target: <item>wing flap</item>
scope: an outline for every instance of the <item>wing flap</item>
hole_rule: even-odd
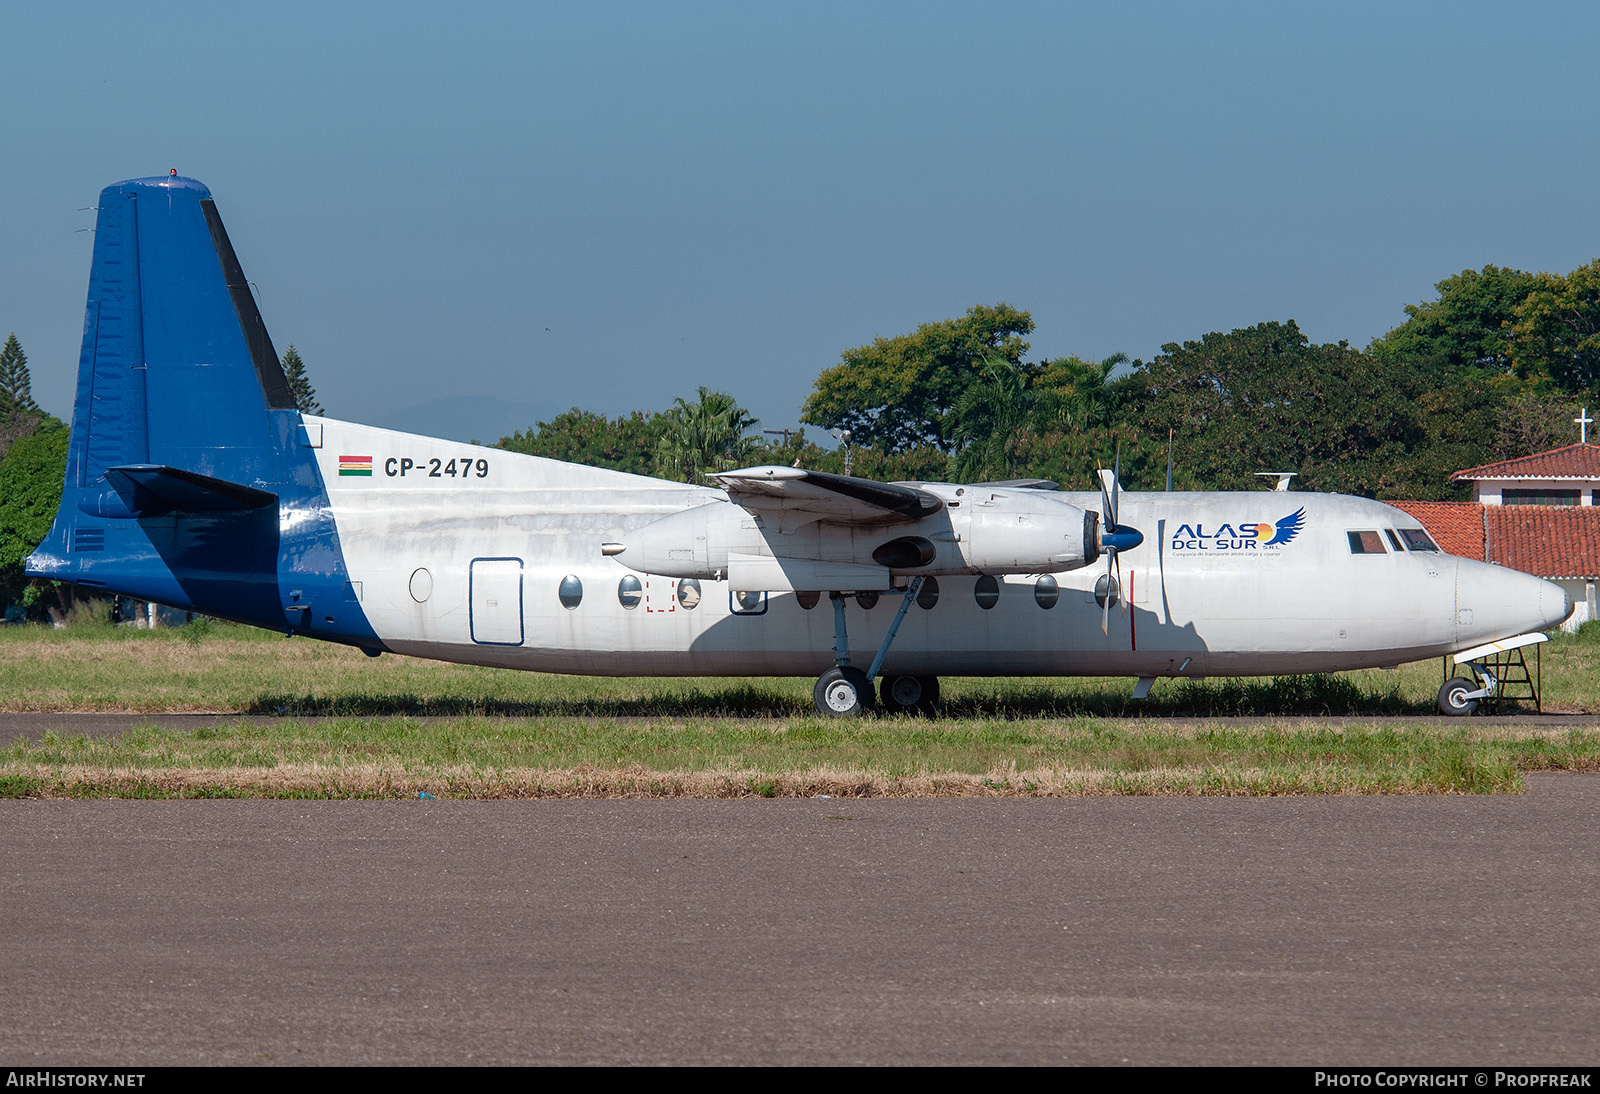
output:
[[[888,524],[919,520],[943,509],[943,503],[934,495],[910,485],[888,484],[866,479],[789,467],[761,466],[716,474],[709,476],[741,507],[760,514],[805,514],[809,519],[859,525]]]

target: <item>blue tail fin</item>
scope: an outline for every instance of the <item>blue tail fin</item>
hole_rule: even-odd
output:
[[[263,626],[282,627],[372,647],[377,644],[361,611],[346,598],[348,581],[320,472],[306,441],[288,384],[210,192],[195,180],[170,176],[126,181],[106,188],[100,197],[77,388],[61,509],[49,535],[28,562],[28,574],[100,588]]]
[[[189,178],[161,177],[117,183],[101,192],[66,485],[86,488],[112,467],[130,464],[170,465],[225,479],[249,482],[270,466],[275,446],[268,411],[294,411],[294,400],[208,189]]]

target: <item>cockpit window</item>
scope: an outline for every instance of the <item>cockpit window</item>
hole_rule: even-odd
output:
[[[1440,549],[1429,536],[1427,532],[1420,528],[1414,529],[1401,529],[1400,533],[1411,551],[1425,551],[1439,553]]]
[[[1399,538],[1393,529],[1385,529],[1384,532],[1394,552],[1401,553],[1404,549]]]
[[[1347,533],[1351,554],[1387,554],[1378,531],[1351,531]]]

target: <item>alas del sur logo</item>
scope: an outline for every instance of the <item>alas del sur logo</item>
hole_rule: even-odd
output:
[[[1303,507],[1294,513],[1277,520],[1275,524],[1261,523],[1224,524],[1209,532],[1204,523],[1182,524],[1173,535],[1170,547],[1174,550],[1199,551],[1249,551],[1280,547],[1294,540],[1305,524],[1305,511]]]

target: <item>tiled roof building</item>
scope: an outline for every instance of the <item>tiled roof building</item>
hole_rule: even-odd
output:
[[[1451,482],[1472,482],[1475,500],[1485,505],[1550,505],[1592,507],[1600,487],[1600,445],[1581,443],[1457,472],[1451,476]]]
[[[1600,574],[1600,508],[1561,506],[1485,506],[1485,560],[1553,579],[1595,580]]]
[[[1577,606],[1565,629],[1572,629],[1600,615],[1596,601],[1596,583],[1600,581],[1600,444],[1581,443],[1461,471],[1451,476],[1452,481],[1473,483],[1475,502],[1465,503],[1399,501],[1389,503],[1417,518],[1446,552],[1468,558],[1482,559],[1553,580],[1567,588]]]

